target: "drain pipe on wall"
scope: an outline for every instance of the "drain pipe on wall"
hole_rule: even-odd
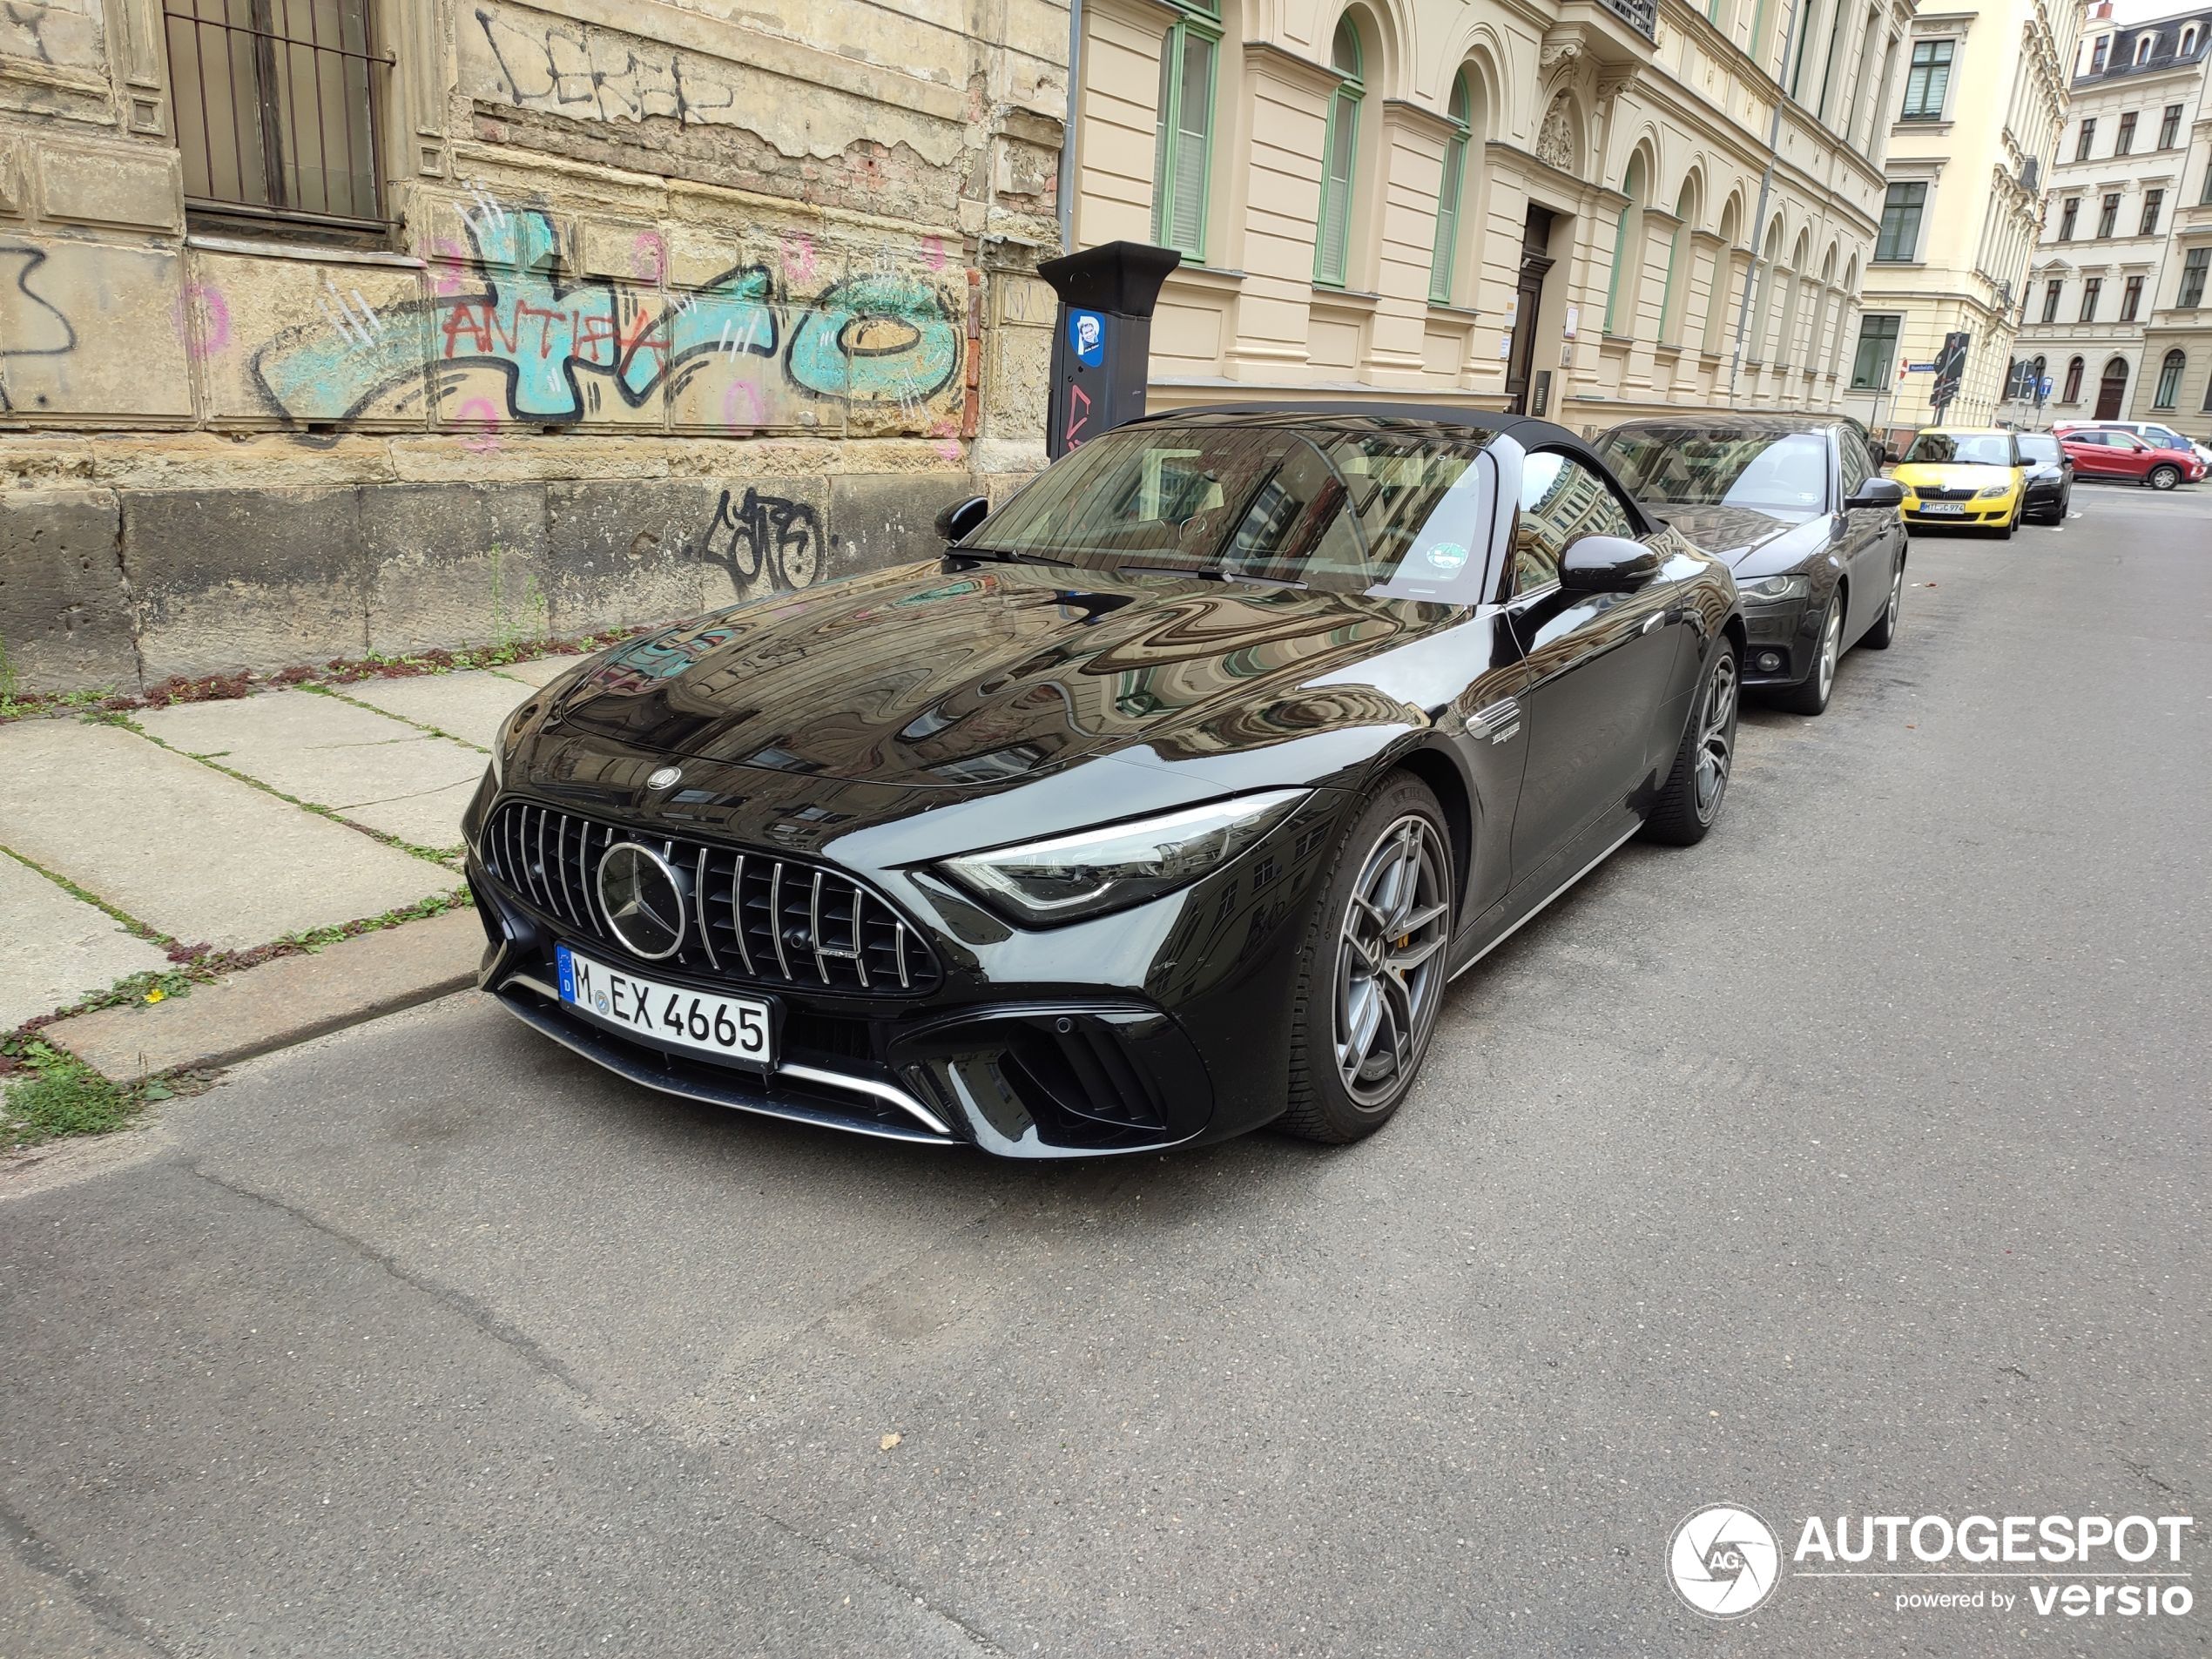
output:
[[[1073,251],[1072,233],[1076,138],[1079,118],[1083,0],[1069,0],[1069,54],[1067,108],[1058,172],[1057,192],[1058,223],[1062,256]]]
[[[1777,86],[1778,96],[1773,111],[1767,146],[1769,153],[1762,175],[1751,230],[1751,256],[1740,302],[1734,350],[1730,363],[1728,399],[1730,408],[1736,406],[1738,375],[1743,358],[1752,294],[1759,271],[1764,219],[1778,158],[1778,144],[1784,105],[1788,100],[1786,81],[1802,9],[1799,0],[1791,0]]]

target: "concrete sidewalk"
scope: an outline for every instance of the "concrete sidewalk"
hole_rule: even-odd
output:
[[[0,727],[0,1035],[90,999],[115,1001],[118,985],[193,962],[222,964],[304,936],[360,933],[310,957],[280,954],[183,995],[134,994],[112,1007],[47,1024],[40,1035],[113,1076],[218,1063],[466,983],[482,942],[473,916],[450,914],[448,902],[463,883],[458,819],[483,772],[497,724],[517,703],[579,659],[556,655],[505,667],[263,691],[246,697],[105,716],[26,718]]]

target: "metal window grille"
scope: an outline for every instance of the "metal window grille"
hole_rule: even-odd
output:
[[[383,226],[378,150],[380,105],[390,69],[389,58],[374,49],[368,0],[163,0],[188,206],[239,214],[371,229]]]

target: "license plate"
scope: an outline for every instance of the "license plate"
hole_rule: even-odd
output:
[[[759,999],[702,993],[649,980],[600,963],[561,945],[556,947],[560,1000],[604,1023],[658,1042],[764,1069],[772,1065],[772,1008]]]
[[[1963,516],[1965,509],[1963,503],[1945,502],[1922,502],[1918,510],[1923,514],[1936,515]]]

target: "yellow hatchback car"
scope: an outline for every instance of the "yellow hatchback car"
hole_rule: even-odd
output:
[[[1909,528],[1944,525],[1983,528],[2008,538],[2020,521],[2024,509],[2027,469],[2013,433],[2000,428],[1930,428],[1919,432],[1891,475],[1904,488],[1903,515]]]

